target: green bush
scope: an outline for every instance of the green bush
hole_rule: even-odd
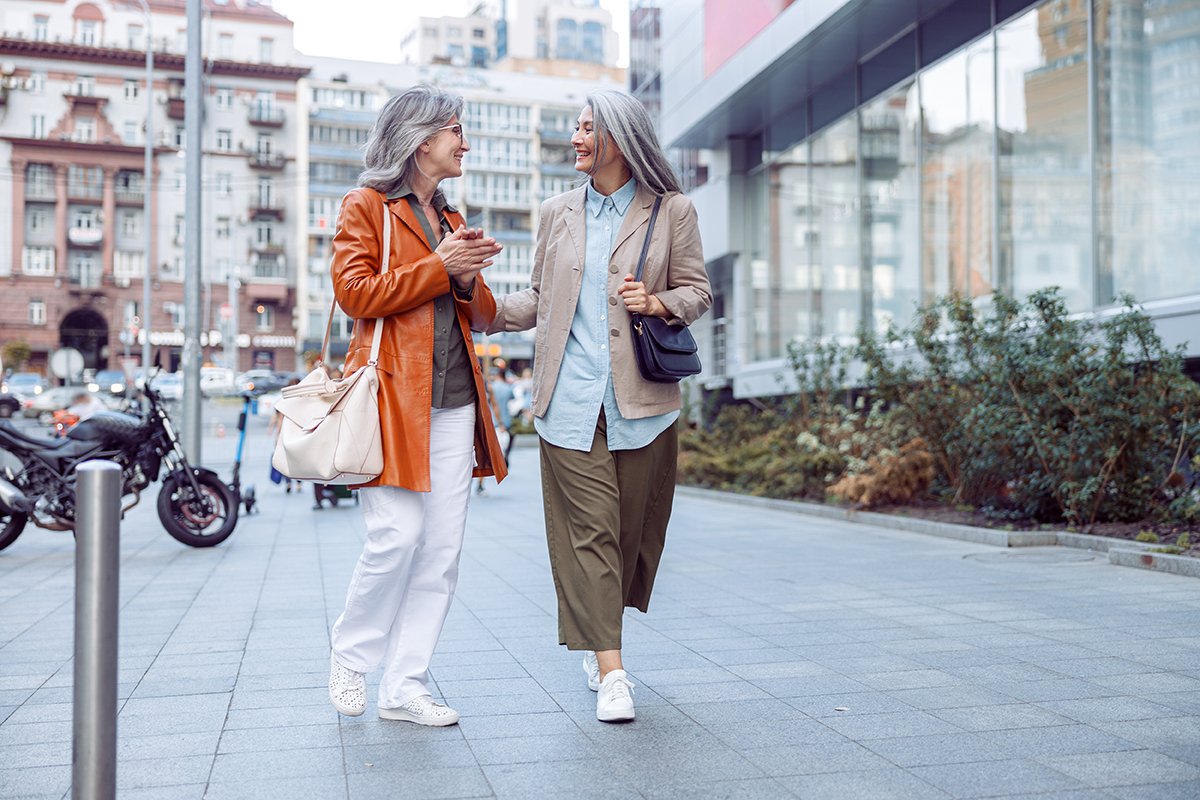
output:
[[[1127,298],[1121,312],[1109,318],[1072,318],[1056,288],[1034,293],[1024,305],[1003,297],[996,298],[991,315],[981,315],[965,297],[947,297],[918,312],[911,328],[879,337],[864,332],[858,353],[867,366],[867,379],[879,400],[904,408],[907,423],[926,441],[956,501],[1007,508],[1036,520],[1066,520],[1075,526],[1109,520],[1136,520],[1151,516],[1178,522],[1194,518],[1198,509],[1192,495],[1194,479],[1184,479],[1182,469],[1192,456],[1200,429],[1200,388],[1182,373],[1182,348],[1169,352],[1154,332],[1152,321]],[[895,359],[898,346],[913,356]]]

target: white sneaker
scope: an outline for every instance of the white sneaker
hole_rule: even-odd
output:
[[[334,659],[331,652],[331,670],[329,682],[329,696],[333,705],[341,714],[349,716],[358,716],[363,714],[366,708],[366,687],[364,675],[341,665]]]
[[[378,708],[378,714],[381,719],[390,720],[407,721],[426,726],[447,726],[455,724],[459,721],[459,714],[445,705],[435,702],[429,694],[414,699],[398,708]]]
[[[609,672],[604,678],[599,687],[597,701],[597,717],[600,721],[611,722],[634,720],[635,714],[632,698],[633,683],[628,679],[624,670],[618,669]]]
[[[584,651],[583,668],[588,677],[588,686],[591,691],[598,691],[600,684],[600,675],[597,657],[595,651],[588,650]]]

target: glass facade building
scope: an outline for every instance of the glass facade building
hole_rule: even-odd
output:
[[[707,383],[732,382],[737,395],[777,392],[774,376],[792,340],[823,336],[850,342],[861,323],[882,331],[891,321],[908,323],[917,305],[953,291],[986,305],[996,292],[1019,297],[1057,285],[1073,312],[1104,311],[1127,292],[1146,305],[1169,341],[1188,341],[1191,355],[1200,354],[1200,304],[1200,181],[1200,0],[958,0],[918,14],[914,3],[828,3],[828,16],[784,7],[743,48],[702,78],[684,60],[664,67],[663,108],[667,144],[711,148],[726,172],[693,193],[726,318],[713,326],[711,348],[730,352]],[[702,0],[663,7],[664,58],[672,40],[713,19]],[[860,40],[840,65],[820,53],[820,41],[837,37],[841,28],[853,29]],[[793,30],[796,38],[774,56],[753,52],[759,42],[777,41]],[[722,230],[710,247],[708,230]],[[715,98],[692,110],[698,97]],[[756,100],[758,115],[745,111]]]

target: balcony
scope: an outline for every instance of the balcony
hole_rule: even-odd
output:
[[[272,105],[255,103],[250,107],[248,120],[250,124],[261,127],[278,128],[282,127],[287,119],[283,110]]]
[[[103,242],[103,231],[98,228],[86,228],[70,227],[67,232],[68,241],[72,246],[89,248],[93,247],[97,247]]]
[[[117,189],[115,193],[115,200],[118,205],[135,205],[140,206],[144,204],[145,193],[140,189],[134,190],[128,190]]]
[[[56,190],[54,185],[27,182],[25,189],[25,199],[29,201],[56,202]]]
[[[576,171],[573,160],[571,163],[563,163],[543,162],[540,166],[540,171],[543,176],[557,176],[577,178],[581,177],[580,173]]]
[[[546,127],[539,127],[538,132],[541,140],[546,143],[569,144],[573,135],[573,131]]]
[[[255,151],[248,151],[247,154],[250,168],[274,171],[279,171],[283,170],[286,164],[286,158],[280,154]]]
[[[272,218],[278,221],[283,221],[285,214],[284,207],[278,200],[258,199],[252,199],[249,205],[249,216],[252,220],[257,219]]]
[[[179,97],[170,97],[167,102],[167,116],[172,119],[176,119],[181,120],[185,119],[185,98]]]

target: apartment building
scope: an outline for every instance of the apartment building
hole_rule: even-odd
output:
[[[202,231],[185,230],[185,103],[186,3],[182,0],[148,0],[149,18],[138,5],[50,0],[8,0],[0,9],[0,221],[0,281],[8,282],[0,298],[0,342],[25,341],[33,349],[32,369],[45,371],[51,352],[67,346],[81,351],[87,368],[110,368],[127,347],[138,356],[148,327],[153,359],[172,370],[178,366],[183,340],[184,246],[188,236],[202,236],[203,300],[201,325],[204,358],[219,361],[224,353],[225,316],[237,319],[240,370],[255,366],[290,370],[296,362],[293,317],[296,254],[290,246],[303,217],[288,204],[300,180],[295,168],[296,82],[308,72],[292,47],[292,23],[269,7],[246,0],[204,0],[204,87]],[[153,99],[153,176],[144,176],[148,91]],[[154,53],[154,79],[147,87],[144,54],[148,36]],[[152,280],[152,306],[143,309],[143,280]],[[223,309],[231,277],[238,288],[231,308]],[[150,219],[143,216],[144,193],[151,193]],[[152,232],[149,253],[145,246],[145,226]]]

